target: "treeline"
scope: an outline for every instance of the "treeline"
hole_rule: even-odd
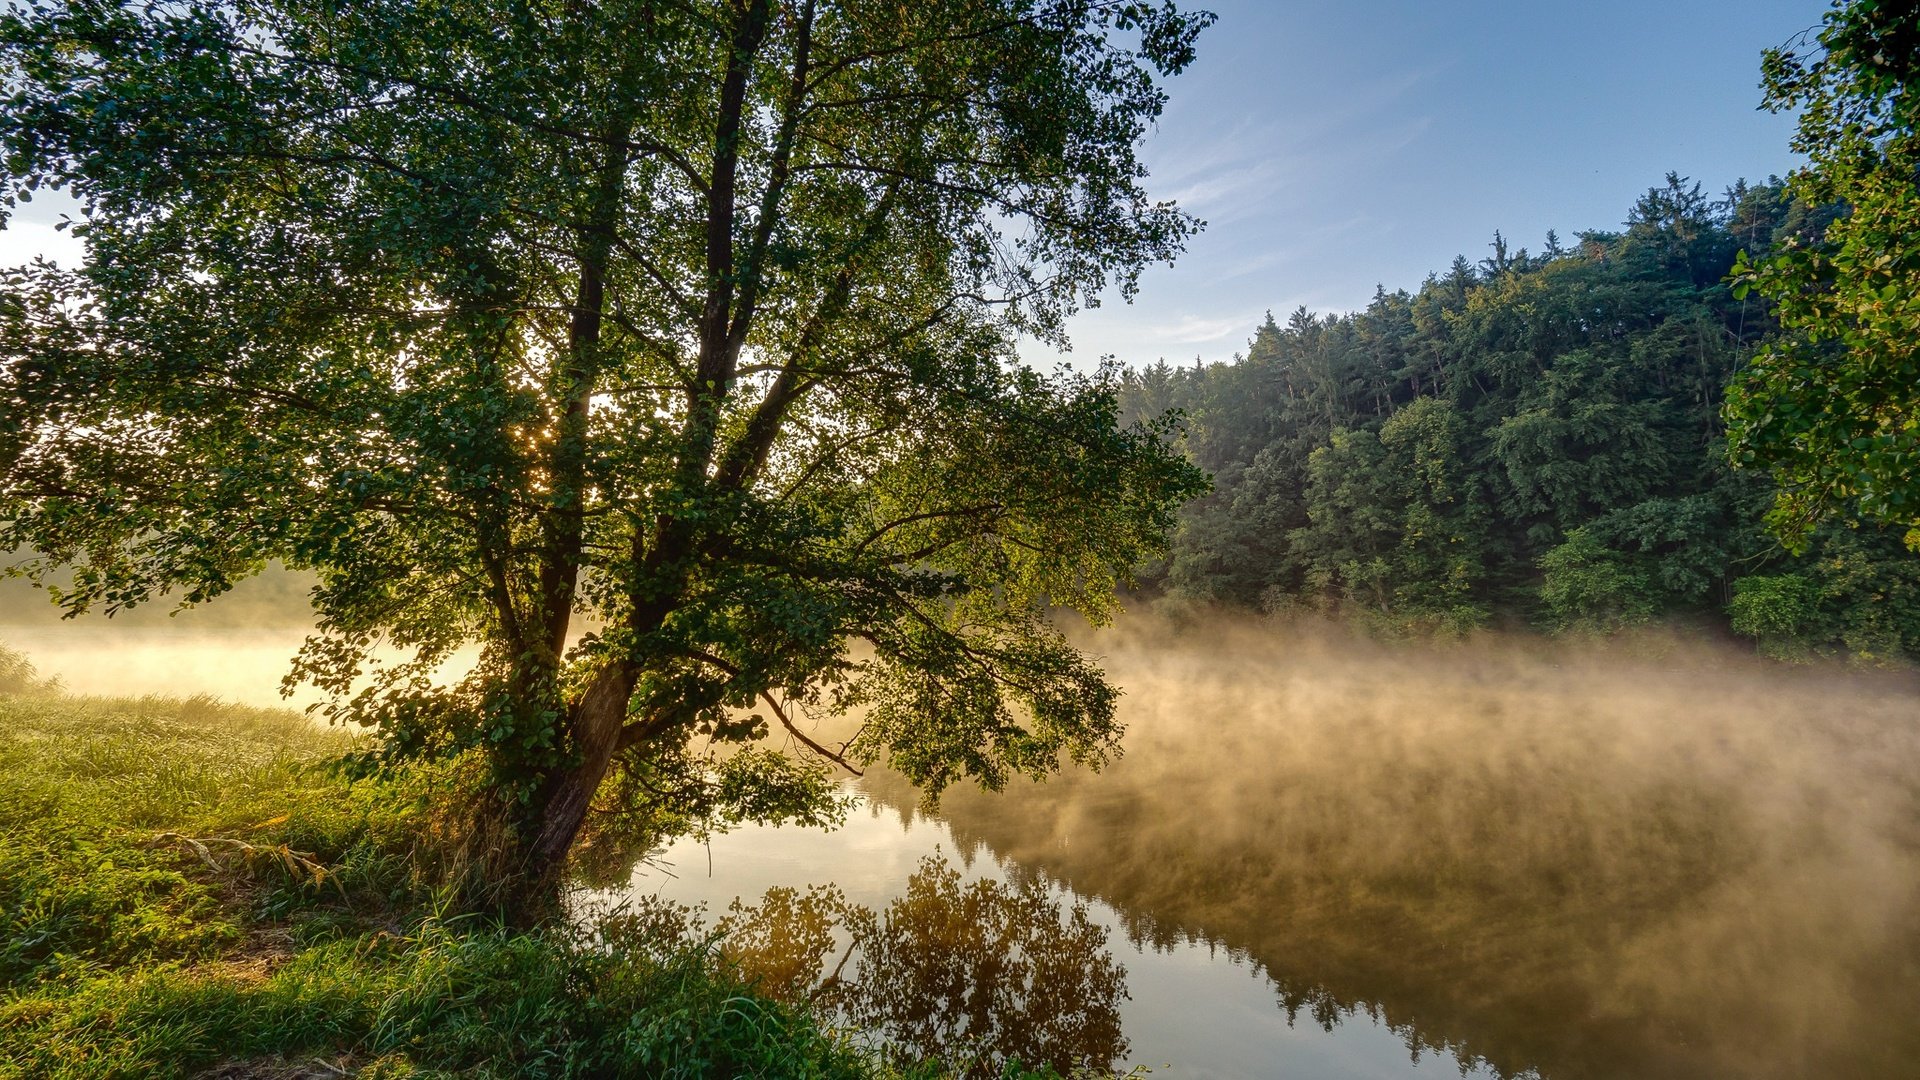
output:
[[[1334,317],[1295,311],[1283,325],[1268,316],[1244,356],[1225,364],[1128,370],[1121,399],[1130,420],[1180,410],[1187,453],[1215,478],[1212,493],[1187,508],[1169,560],[1146,570],[1145,584],[1175,595],[1273,610],[1304,606],[1407,630],[1456,631],[1489,624],[1527,623],[1555,630],[1605,630],[1678,615],[1721,619],[1775,653],[1843,652],[1868,660],[1920,655],[1920,562],[1888,528],[1829,526],[1792,556],[1763,529],[1773,490],[1765,474],[1728,467],[1719,410],[1729,377],[1776,326],[1759,297],[1736,298],[1724,280],[1739,250],[1756,259],[1795,237],[1814,238],[1835,213],[1792,201],[1779,183],[1734,186],[1718,199],[1673,174],[1635,202],[1622,232],[1585,231],[1570,245],[1549,233],[1544,251],[1514,250],[1496,233],[1490,256],[1476,264],[1461,258],[1413,292],[1380,290],[1364,311]]]

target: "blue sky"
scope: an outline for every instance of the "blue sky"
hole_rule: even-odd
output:
[[[1175,198],[1210,224],[1175,267],[1150,269],[1131,308],[1112,301],[1071,324],[1076,366],[1110,353],[1130,364],[1226,360],[1242,349],[1266,311],[1339,311],[1363,307],[1378,285],[1412,289],[1459,254],[1480,260],[1498,228],[1514,246],[1538,250],[1550,228],[1567,240],[1578,230],[1617,228],[1636,196],[1674,170],[1717,192],[1742,177],[1757,181],[1792,168],[1790,118],[1757,111],[1760,52],[1820,23],[1824,0],[1536,0],[1210,0],[1221,21],[1201,39],[1198,62],[1170,85],[1172,101],[1145,150],[1153,195]],[[1036,346],[1025,350],[1028,361],[1050,367],[1056,358]]]
[[[1635,196],[1674,169],[1717,192],[1742,176],[1755,181],[1791,169],[1790,119],[1757,111],[1759,53],[1820,22],[1824,0],[1199,0],[1222,17],[1202,39],[1197,63],[1170,85],[1172,101],[1145,149],[1155,197],[1172,197],[1210,223],[1174,268],[1151,268],[1134,305],[1110,302],[1073,320],[1070,362],[1082,367],[1109,353],[1130,364],[1224,360],[1241,350],[1266,311],[1341,311],[1364,306],[1377,284],[1412,289],[1459,254],[1479,260],[1497,228],[1517,247],[1539,248],[1550,227],[1566,239],[1581,229],[1618,227]],[[24,205],[0,239],[0,264],[16,264],[36,253],[75,258],[72,241],[51,229],[58,205]],[[1047,368],[1061,358],[1030,344],[1026,360]]]

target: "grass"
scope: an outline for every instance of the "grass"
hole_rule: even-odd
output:
[[[424,774],[387,780],[348,780],[328,767],[350,743],[290,712],[244,708],[207,699],[94,699],[31,691],[0,695],[0,1077],[604,1077],[868,1077],[901,1075],[803,1008],[760,997],[704,942],[643,929],[644,919],[518,933],[454,911],[446,882],[458,876],[458,842],[438,811],[448,796],[447,778]],[[927,1062],[911,1075],[942,1076],[942,1066]]]

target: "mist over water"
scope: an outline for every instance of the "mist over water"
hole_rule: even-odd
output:
[[[67,691],[77,694],[119,696],[204,694],[251,706],[304,706],[319,699],[311,690],[286,700],[278,693],[281,681],[314,621],[304,593],[310,582],[305,576],[274,570],[239,583],[231,592],[194,609],[178,610],[163,600],[107,617],[99,612],[64,620],[46,592],[20,579],[0,579],[0,641],[26,654],[43,676],[58,677]]]
[[[911,891],[905,871],[890,888],[874,882],[875,868],[909,863],[934,835],[1011,881],[1040,880],[1109,921],[1128,974],[1119,1006],[1131,1062],[1174,1065],[1170,1075],[1244,1075],[1247,1043],[1261,1045],[1279,1075],[1378,1076],[1476,1071],[1545,1078],[1914,1076],[1920,1057],[1920,787],[1920,681],[1909,675],[1771,665],[1732,647],[1661,634],[1610,643],[1490,637],[1453,645],[1375,643],[1325,627],[1218,618],[1170,623],[1141,617],[1085,639],[1125,690],[1126,755],[1099,775],[1077,770],[995,795],[956,787],[929,821],[906,782],[877,771],[858,783],[873,810],[903,827],[890,835],[861,815],[846,836],[764,829],[673,852],[681,882],[641,869],[634,890],[723,901],[716,891],[857,880],[870,909]],[[1248,969],[1270,992],[1266,1020],[1244,1011]],[[1327,1029],[1334,1043],[1277,1039],[1270,1029],[1290,1020],[1296,1033]],[[1401,1044],[1397,1068],[1368,1046],[1388,1030]],[[1153,982],[1181,977],[1177,994]]]
[[[734,881],[753,903],[768,886],[838,883],[889,932],[874,947],[934,940],[958,922],[911,923],[895,910],[933,845],[967,856],[1008,888],[1039,881],[1058,899],[1061,927],[1082,900],[1111,939],[1085,952],[1088,973],[1120,972],[1106,1000],[1125,1030],[1108,1039],[1125,1062],[1174,1063],[1173,1076],[1244,1074],[1255,1024],[1291,1022],[1303,1038],[1272,1043],[1275,1072],[1322,1076],[1456,1074],[1460,1062],[1490,1073],[1558,1078],[1738,1076],[1912,1077],[1920,1066],[1920,842],[1920,677],[1767,663],[1735,647],[1667,635],[1614,643],[1488,637],[1457,644],[1381,644],[1321,626],[1213,616],[1172,621],[1139,616],[1082,639],[1124,689],[1125,756],[1097,775],[1079,769],[993,795],[956,787],[929,820],[905,782],[877,771],[857,783],[870,807],[842,834],[750,830],[675,854],[685,896]],[[79,694],[201,693],[269,705],[308,622],[282,581],[245,606],[60,622],[40,595],[0,586],[0,637]],[[914,1011],[876,959],[864,994]],[[1155,1043],[1201,1029],[1227,1032],[1185,1058]],[[661,875],[641,867],[634,889],[658,889]],[[998,1018],[1002,1032],[1053,1031]],[[1102,1017],[1059,1018],[1104,1033]],[[696,887],[710,855],[720,876]],[[1378,1041],[1399,1042],[1383,1067]]]
[[[102,696],[209,696],[249,706],[302,708],[322,702],[324,694],[303,684],[283,698],[281,684],[316,619],[306,597],[312,578],[276,567],[237,583],[231,591],[202,605],[182,610],[164,598],[110,616],[97,612],[66,620],[44,591],[23,580],[0,578],[0,641],[26,654],[42,676],[57,678],[69,693]],[[442,671],[451,676],[463,672],[477,657],[476,647],[458,651]]]
[[[1126,691],[1126,756],[1099,776],[1076,772],[994,796],[955,789],[940,808],[955,837],[1128,913],[1130,936],[1149,944],[1201,939],[1244,952],[1272,980],[1281,1007],[1305,1022],[1376,1012],[1413,1046],[1451,1051],[1509,1074],[1533,1070],[1552,1078],[1652,1076],[1912,1076],[1920,1061],[1920,805],[1920,687],[1911,677],[1766,665],[1732,649],[1659,638],[1613,644],[1488,639],[1454,646],[1383,646],[1311,626],[1278,627],[1220,619],[1174,625],[1139,619],[1090,640]],[[871,797],[911,813],[912,790],[879,775],[864,784]]]

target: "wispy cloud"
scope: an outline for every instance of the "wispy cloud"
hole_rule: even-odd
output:
[[[1206,216],[1218,217],[1220,210],[1243,206],[1267,196],[1280,186],[1285,170],[1274,161],[1257,161],[1191,177],[1184,185],[1167,192],[1166,196],[1191,212]]]
[[[1305,253],[1297,247],[1281,248],[1271,248],[1246,257],[1207,266],[1205,285],[1218,285],[1233,281],[1299,258]]]
[[[1409,100],[1443,68],[1432,67],[1406,72],[1355,90],[1335,107],[1308,112],[1248,114],[1231,120],[1215,116],[1209,121],[1170,124],[1156,130],[1144,152],[1153,177],[1148,189],[1157,197],[1169,198],[1216,227],[1270,215],[1289,191],[1304,192],[1337,161],[1375,166],[1421,138],[1435,123],[1430,115],[1410,114]]]
[[[1146,343],[1158,345],[1194,345],[1215,342],[1237,333],[1250,333],[1259,320],[1259,314],[1237,314],[1223,317],[1207,317],[1192,315],[1184,315],[1171,322],[1151,324],[1143,328],[1140,337]]]

